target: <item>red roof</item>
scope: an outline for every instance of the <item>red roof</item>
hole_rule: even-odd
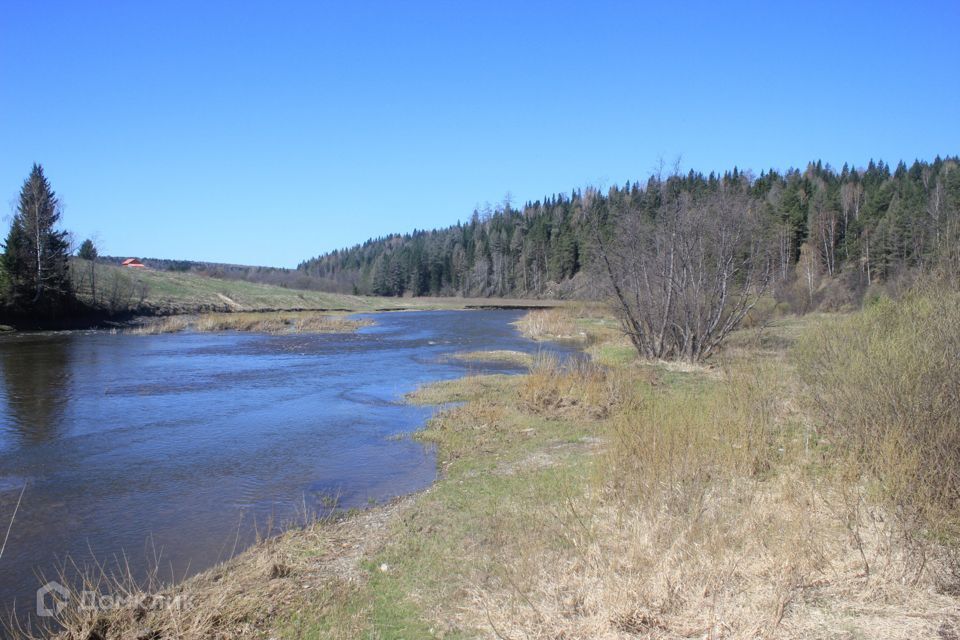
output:
[[[145,267],[145,265],[136,258],[130,258],[125,260],[121,263],[123,266],[134,267]]]

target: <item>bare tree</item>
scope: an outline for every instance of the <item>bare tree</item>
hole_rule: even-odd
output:
[[[826,182],[821,178],[816,178],[815,189],[812,200],[811,219],[808,223],[808,227],[816,236],[817,250],[820,257],[821,263],[831,277],[836,274],[836,254],[838,227],[839,222],[837,214],[828,201]]]
[[[741,182],[723,181],[703,194],[686,192],[677,176],[652,182],[659,191],[646,199],[659,202],[652,211],[631,204],[619,210],[601,211],[602,205],[592,205],[591,217],[598,264],[610,287],[625,333],[643,358],[701,361],[710,357],[753,308],[766,289],[772,275],[776,242]]]
[[[849,229],[851,218],[855,221],[859,219],[860,211],[864,198],[864,190],[861,182],[847,182],[841,186],[840,196],[843,215],[844,251],[846,258],[849,258],[849,239],[851,235]]]

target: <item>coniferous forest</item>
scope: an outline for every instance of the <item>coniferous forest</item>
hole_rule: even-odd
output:
[[[604,194],[587,188],[550,196],[517,208],[508,203],[474,212],[470,220],[441,230],[421,231],[375,239],[305,261],[298,268],[335,285],[338,291],[380,295],[551,296],[591,296],[594,279],[588,274],[597,239],[592,230],[598,223],[604,235],[615,236],[624,214],[656,219],[669,195],[693,197],[721,190],[739,192],[744,207],[760,213],[769,234],[775,281],[810,288],[811,302],[815,280],[839,282],[849,294],[909,273],[941,266],[957,266],[960,231],[960,160],[956,156],[893,166],[873,160],[864,168],[833,168],[818,161],[801,170],[751,172],[734,169],[721,175],[677,172],[609,188]]]

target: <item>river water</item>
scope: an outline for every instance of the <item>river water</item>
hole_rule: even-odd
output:
[[[467,372],[518,372],[509,364],[462,363],[447,357],[454,352],[495,349],[568,352],[564,346],[537,344],[523,338],[511,324],[521,311],[440,311],[369,314],[376,324],[353,334],[310,335],[210,334],[188,333],[145,336],[84,332],[3,336],[0,344],[0,542],[23,487],[27,486],[0,565],[0,612],[31,610],[37,587],[69,558],[80,564],[125,557],[138,574],[159,555],[163,575],[181,577],[225,559],[274,523],[294,523],[304,512],[323,513],[335,498],[339,508],[362,507],[423,488],[436,477],[433,449],[404,436],[421,427],[434,409],[405,404],[401,396],[425,382],[462,376]]]

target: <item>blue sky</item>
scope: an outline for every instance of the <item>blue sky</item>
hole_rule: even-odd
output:
[[[0,216],[7,224],[19,187],[34,161],[42,163],[65,205],[63,223],[79,239],[93,235],[105,253],[289,266],[313,255],[389,232],[443,226],[468,218],[475,205],[500,201],[508,191],[517,203],[580,186],[618,183],[647,176],[661,159],[701,170],[803,166],[809,160],[864,165],[872,157],[893,162],[960,152],[960,2],[764,3],[516,2],[51,2],[0,0]]]

